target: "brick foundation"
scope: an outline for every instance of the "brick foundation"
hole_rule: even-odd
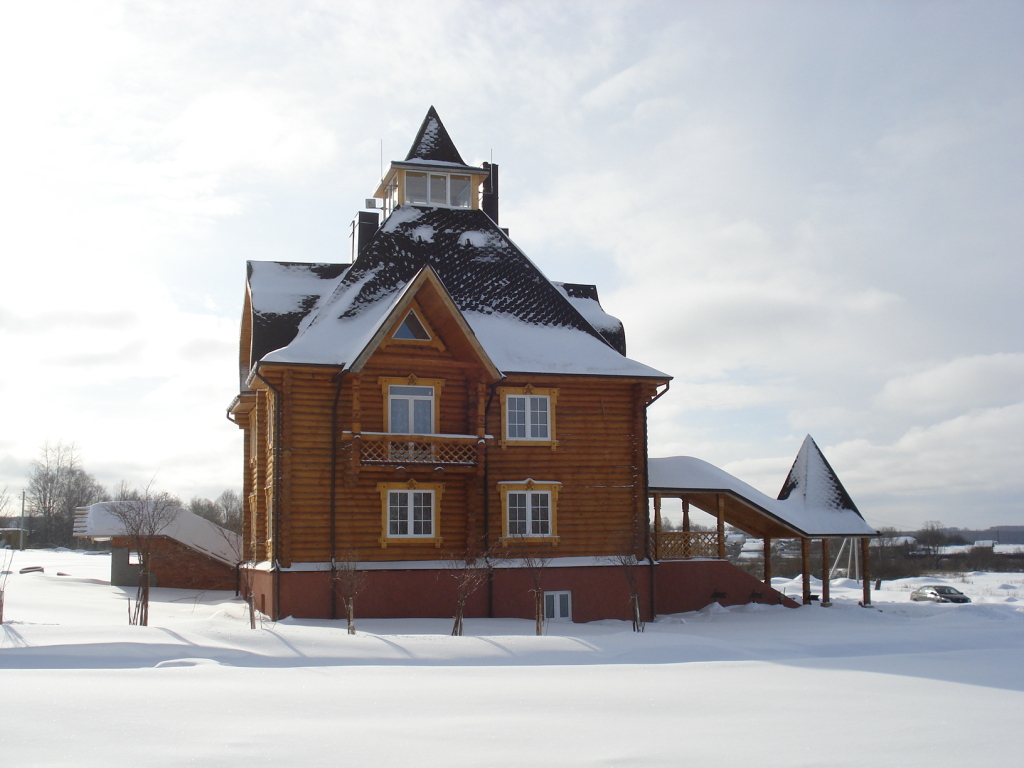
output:
[[[697,610],[715,601],[727,606],[756,602],[798,606],[744,571],[722,560],[689,560],[637,565],[635,571],[643,620],[650,620],[655,612],[663,614]],[[366,570],[364,586],[356,601],[356,615],[361,618],[448,618],[453,615],[456,597],[456,580],[444,569]],[[542,590],[572,592],[572,619],[577,622],[611,619],[632,619],[628,585],[621,566],[559,567],[551,564],[543,570]],[[247,574],[251,581],[257,608],[272,617],[332,618],[330,575],[327,571],[251,571]],[[534,618],[533,583],[527,569],[499,567],[492,572],[489,585],[483,586],[466,601],[465,617]],[[334,618],[345,616],[340,596],[334,603]]]

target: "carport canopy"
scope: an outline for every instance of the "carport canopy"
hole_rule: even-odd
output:
[[[648,459],[648,486],[650,495],[680,499],[714,516],[718,515],[720,499],[725,522],[757,538],[827,538],[876,536],[877,532],[865,520],[812,438],[808,434],[777,499],[772,498],[725,471],[703,460],[685,456]]]

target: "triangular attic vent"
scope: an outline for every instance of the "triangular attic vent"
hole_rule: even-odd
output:
[[[431,105],[407,156],[405,161],[423,160],[465,164],[433,106]]]
[[[414,311],[410,311],[401,325],[392,336],[396,339],[429,341],[432,338]]]

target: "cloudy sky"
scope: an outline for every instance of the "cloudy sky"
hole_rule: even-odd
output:
[[[237,388],[237,340],[246,259],[347,261],[349,222],[379,178],[381,159],[403,159],[427,108],[434,103],[466,161],[501,164],[502,225],[551,279],[598,284],[605,308],[625,321],[631,356],[674,375],[671,391],[650,410],[651,455],[696,455],[775,495],[805,434],[813,434],[871,523],[914,528],[931,519],[962,527],[1024,523],[1024,215],[1024,3],[468,2],[137,2],[6,3],[0,19],[0,345],[0,481],[17,494],[43,440],[75,441],[85,467],[105,483],[149,479],[187,498],[241,486],[241,434],[223,415]]]

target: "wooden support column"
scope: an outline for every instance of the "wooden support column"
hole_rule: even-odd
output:
[[[717,506],[717,523],[718,545],[718,558],[724,560],[726,557],[724,520],[725,498],[723,494],[716,494]]]
[[[771,564],[771,537],[763,537],[763,560],[764,564],[763,573],[763,580],[766,588],[771,588],[772,571]]]
[[[802,584],[802,603],[806,605],[810,604],[811,600],[810,567],[810,540],[806,537],[801,537]]]
[[[690,506],[688,500],[682,497],[682,530],[688,534],[690,531]]]
[[[861,537],[861,557],[862,563],[861,567],[863,582],[863,596],[862,605],[865,607],[872,607],[871,600],[870,572],[869,549],[869,537]]]
[[[830,594],[830,540],[827,538],[822,538],[821,542],[822,564],[822,590],[821,607],[831,607]]]
[[[659,540],[662,527],[661,520],[661,494],[654,494],[654,538],[653,555],[655,560],[660,559],[660,542]]]

